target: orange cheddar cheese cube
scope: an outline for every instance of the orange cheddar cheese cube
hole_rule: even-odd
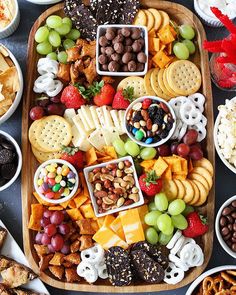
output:
[[[135,208],[133,209],[132,209],[120,212],[119,215],[120,216],[123,229],[125,236],[126,241],[129,245],[137,242],[145,240],[144,232],[143,229],[138,210],[139,209]]]
[[[120,216],[116,216],[118,217],[110,224],[110,228],[122,239],[125,240],[125,237],[121,221]]]
[[[109,228],[104,226],[102,226],[95,234],[93,237],[93,240],[99,244],[106,250],[107,250],[111,247],[115,246],[119,246],[125,249],[129,248],[128,247],[128,244],[123,240]]]
[[[157,175],[157,176],[161,176],[168,167],[168,165],[164,160],[163,158],[159,156],[159,157],[155,162],[153,169],[154,169]]]
[[[166,180],[172,180],[172,167],[170,164],[169,166],[164,172],[162,175],[162,178]]]
[[[165,67],[165,65],[169,63],[170,59],[170,57],[166,55],[163,51],[165,47],[165,45],[161,45],[160,51],[158,51],[152,59],[152,60],[157,66],[161,68],[161,69]]]

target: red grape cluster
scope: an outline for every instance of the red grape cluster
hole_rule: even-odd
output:
[[[36,101],[37,105],[31,108],[30,113],[30,118],[33,120],[38,120],[42,118],[43,116],[48,115],[56,115],[63,116],[65,109],[65,105],[61,103],[60,96],[61,98],[61,94],[60,92],[57,96],[53,97],[44,97],[46,96],[37,99]]]
[[[35,242],[38,244],[46,245],[48,246],[48,250],[53,253],[56,252],[60,251],[64,254],[68,254],[70,251],[70,247],[69,243],[65,241],[65,236],[69,234],[70,232],[70,227],[68,223],[66,221],[66,217],[64,212],[60,211],[51,211],[47,210],[43,212],[43,217],[40,222],[40,223],[43,229],[43,231],[42,232],[38,232],[35,238]]]
[[[173,154],[178,155],[181,157],[185,158],[189,157],[193,160],[198,160],[202,159],[203,155],[202,148],[201,150],[201,146],[197,141],[198,133],[197,131],[193,129],[189,129],[184,136],[182,140],[184,142],[172,142],[169,146],[168,144],[164,144],[160,146],[157,148],[159,155],[163,157],[172,155]]]

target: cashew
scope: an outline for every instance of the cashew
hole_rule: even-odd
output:
[[[114,177],[112,175],[108,174],[102,174],[100,178],[102,181],[108,180],[113,181],[114,179]]]
[[[137,187],[133,187],[132,189],[132,193],[135,193],[133,194],[138,193],[139,189]]]
[[[130,176],[126,175],[123,179],[124,181],[129,182],[133,185],[134,185],[134,178]]]
[[[96,173],[93,177],[93,181],[98,180],[96,179],[100,179],[101,175],[101,173],[100,172]]]
[[[139,200],[139,195],[137,194],[131,194],[127,197],[130,199],[134,201],[134,202],[138,202]]]
[[[133,168],[129,167],[130,168],[126,168],[124,171],[126,174],[133,173]]]
[[[104,201],[102,202],[108,205],[114,204],[113,200],[112,200],[108,197],[104,197],[102,200]]]
[[[121,198],[119,198],[117,202],[117,206],[118,208],[122,206],[124,204],[125,200],[122,196]]]

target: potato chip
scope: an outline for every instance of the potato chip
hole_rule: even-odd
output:
[[[100,151],[96,150],[95,153],[96,151],[97,158],[101,158],[107,156],[106,154]]]
[[[85,203],[88,198],[88,197],[83,195],[79,195],[74,198],[74,202],[76,206],[76,208],[78,208]]]
[[[72,208],[74,209],[70,209],[66,210],[67,214],[71,217],[71,219],[75,221],[79,220],[84,219],[84,218],[79,209],[77,208]]]
[[[39,231],[41,228],[40,220],[41,220],[43,216],[44,208],[42,204],[32,204],[31,207],[31,214],[28,226],[28,228],[34,230]]]
[[[153,169],[154,169],[157,175],[157,176],[161,176],[168,167],[168,165],[164,160],[162,157],[159,157],[155,162]]]
[[[90,165],[95,164],[93,163],[97,161],[97,156],[96,151],[94,147],[93,147],[87,151],[86,154],[86,161],[87,165]]]
[[[103,149],[106,155],[111,157],[113,159],[117,159],[117,154],[114,147],[112,146],[104,146]]]
[[[81,206],[80,209],[80,210],[85,218],[94,218],[95,216],[92,205],[90,204],[85,204]]]
[[[14,93],[15,95],[15,92],[19,91],[20,88],[19,79],[16,67],[10,67],[2,73],[0,75],[0,84],[3,84],[3,89],[8,89],[10,93]],[[4,90],[3,93],[4,97],[5,96],[4,94]]]
[[[9,67],[9,66],[2,54],[0,52],[0,72],[2,72],[6,71]]]

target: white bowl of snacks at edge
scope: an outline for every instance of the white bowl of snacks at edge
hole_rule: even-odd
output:
[[[161,145],[168,141],[174,133],[176,126],[176,118],[175,113],[172,107],[164,100],[158,97],[154,96],[143,96],[133,101],[129,106],[126,111],[125,116],[125,128],[126,132],[130,139],[134,141],[138,144],[142,146],[149,147],[156,147]],[[150,112],[150,108],[153,108],[153,114],[152,118],[148,118],[147,111]],[[156,117],[160,117],[159,122],[155,122],[159,119]],[[157,141],[154,140],[156,135]]]
[[[45,162],[40,165],[37,169],[34,176],[34,186],[37,193],[43,200],[49,203],[58,204],[65,202],[71,199],[76,193],[78,188],[79,182],[79,178],[76,170],[73,165],[68,162],[64,160],[58,159],[53,159]]]
[[[214,130],[214,142],[217,153],[220,158],[227,168],[229,168],[232,172],[236,173],[236,114],[236,96],[230,100],[226,100],[226,104],[218,106],[219,113],[215,121]]]
[[[222,266],[219,266],[211,269],[205,272],[198,277],[190,286],[185,295],[189,295],[200,294],[196,292],[201,288],[199,287],[203,287],[203,283],[204,279],[206,279],[208,283],[208,287],[211,281],[213,285],[214,283],[214,279],[212,278],[213,274],[215,278],[217,274],[218,276],[222,273],[221,272],[227,273],[229,271],[233,271],[235,277],[236,270],[236,266],[234,265],[226,265]],[[221,293],[224,294],[232,294],[230,293]],[[229,275],[231,274],[229,273],[228,273]],[[202,286],[199,285],[201,284]],[[233,292],[232,295],[234,294]]]
[[[0,124],[4,123],[4,122],[10,118],[17,108],[21,100],[23,91],[23,77],[21,69],[19,64],[12,52],[0,43],[0,58],[1,62],[0,75],[0,84],[2,84],[0,91]]]

